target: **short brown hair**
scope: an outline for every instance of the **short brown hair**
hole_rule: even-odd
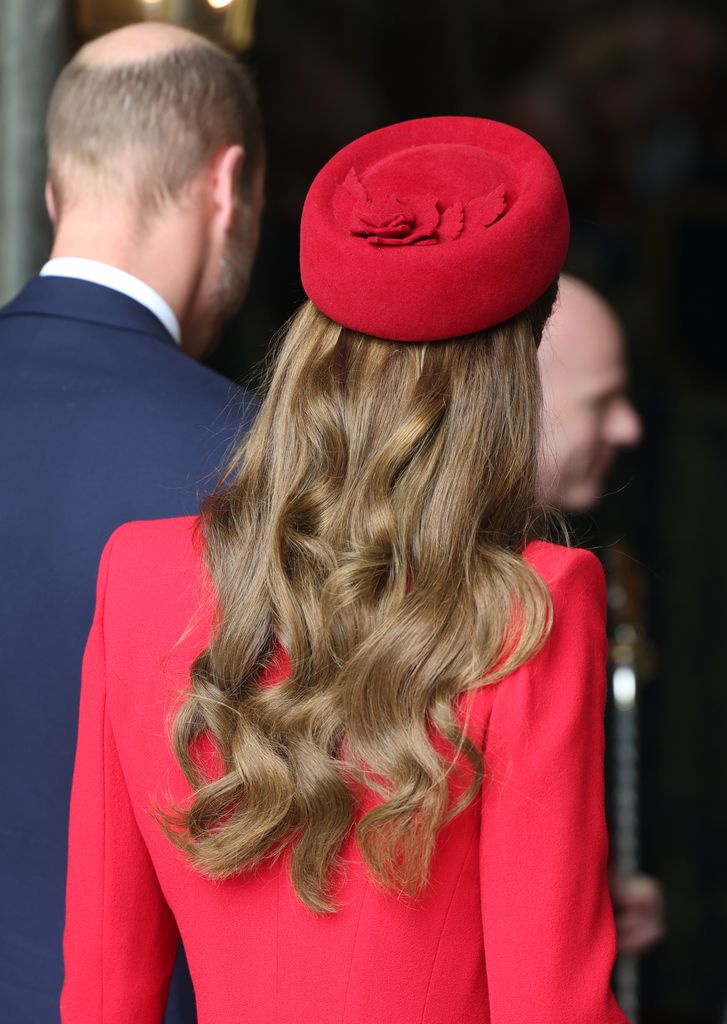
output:
[[[80,52],[63,70],[53,90],[47,118],[49,177],[57,205],[67,202],[70,183],[78,173],[86,187],[95,183],[133,189],[137,199],[145,209],[158,209],[164,202],[177,196],[220,146],[242,144],[246,154],[239,185],[244,196],[248,193],[265,156],[261,117],[250,75],[232,56],[201,38],[199,42],[178,46],[153,57],[106,66],[89,63]]]

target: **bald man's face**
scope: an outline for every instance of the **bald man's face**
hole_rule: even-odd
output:
[[[539,353],[543,384],[545,417],[540,462],[540,479],[542,495],[547,502],[569,511],[585,511],[593,507],[603,495],[605,478],[619,450],[637,444],[642,432],[640,420],[626,394],[627,380],[623,337],[619,323],[600,297],[580,283],[565,279],[562,283],[558,305],[546,329]]]

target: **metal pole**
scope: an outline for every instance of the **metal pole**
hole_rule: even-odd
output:
[[[643,625],[644,585],[643,576],[636,560],[626,550],[611,547],[606,558],[610,619],[610,681],[612,701],[612,717],[613,797],[611,831],[616,870],[619,878],[627,881],[637,875],[639,870],[640,806],[640,764],[639,709],[640,685],[648,677],[653,656]],[[618,1001],[631,1024],[638,1024],[640,1017],[640,977],[638,956],[622,955],[618,959],[614,976],[614,989]]]
[[[613,758],[615,791],[613,836],[616,867],[621,878],[628,879],[637,874],[639,866],[639,803],[638,799],[639,777],[639,740],[636,669],[634,661],[616,665],[612,675],[612,689],[614,700]],[[638,957],[622,954],[617,961],[614,982],[615,992],[618,1002],[631,1024],[639,1024],[640,985]],[[629,628],[621,624],[616,631]]]
[[[39,269],[50,248],[51,231],[45,210],[43,197],[46,166],[44,127],[46,109],[53,83],[66,57],[66,6],[64,0],[3,0],[0,4],[0,305],[11,298],[25,281]]]

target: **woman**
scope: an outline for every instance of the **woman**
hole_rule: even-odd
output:
[[[127,525],[113,536],[102,558],[96,617],[87,649],[71,821],[63,1021],[158,1023],[180,933],[195,984],[200,1023],[495,1024],[598,1024],[624,1021],[608,989],[615,940],[605,878],[606,840],[602,804],[602,710],[604,695],[604,579],[593,555],[537,541],[536,454],[541,399],[536,350],[567,244],[567,210],[558,174],[541,146],[515,129],[478,118],[431,118],[385,128],[347,146],[321,170],[307,197],[301,229],[301,269],[308,300],[287,329],[258,420],[200,518]]]

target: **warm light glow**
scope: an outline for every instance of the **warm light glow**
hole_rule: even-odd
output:
[[[256,0],[67,0],[73,11],[73,26],[78,36],[85,41],[129,24],[151,20],[178,25],[199,32],[210,40],[238,53],[245,53],[253,43]],[[4,1],[0,0],[0,10]]]

